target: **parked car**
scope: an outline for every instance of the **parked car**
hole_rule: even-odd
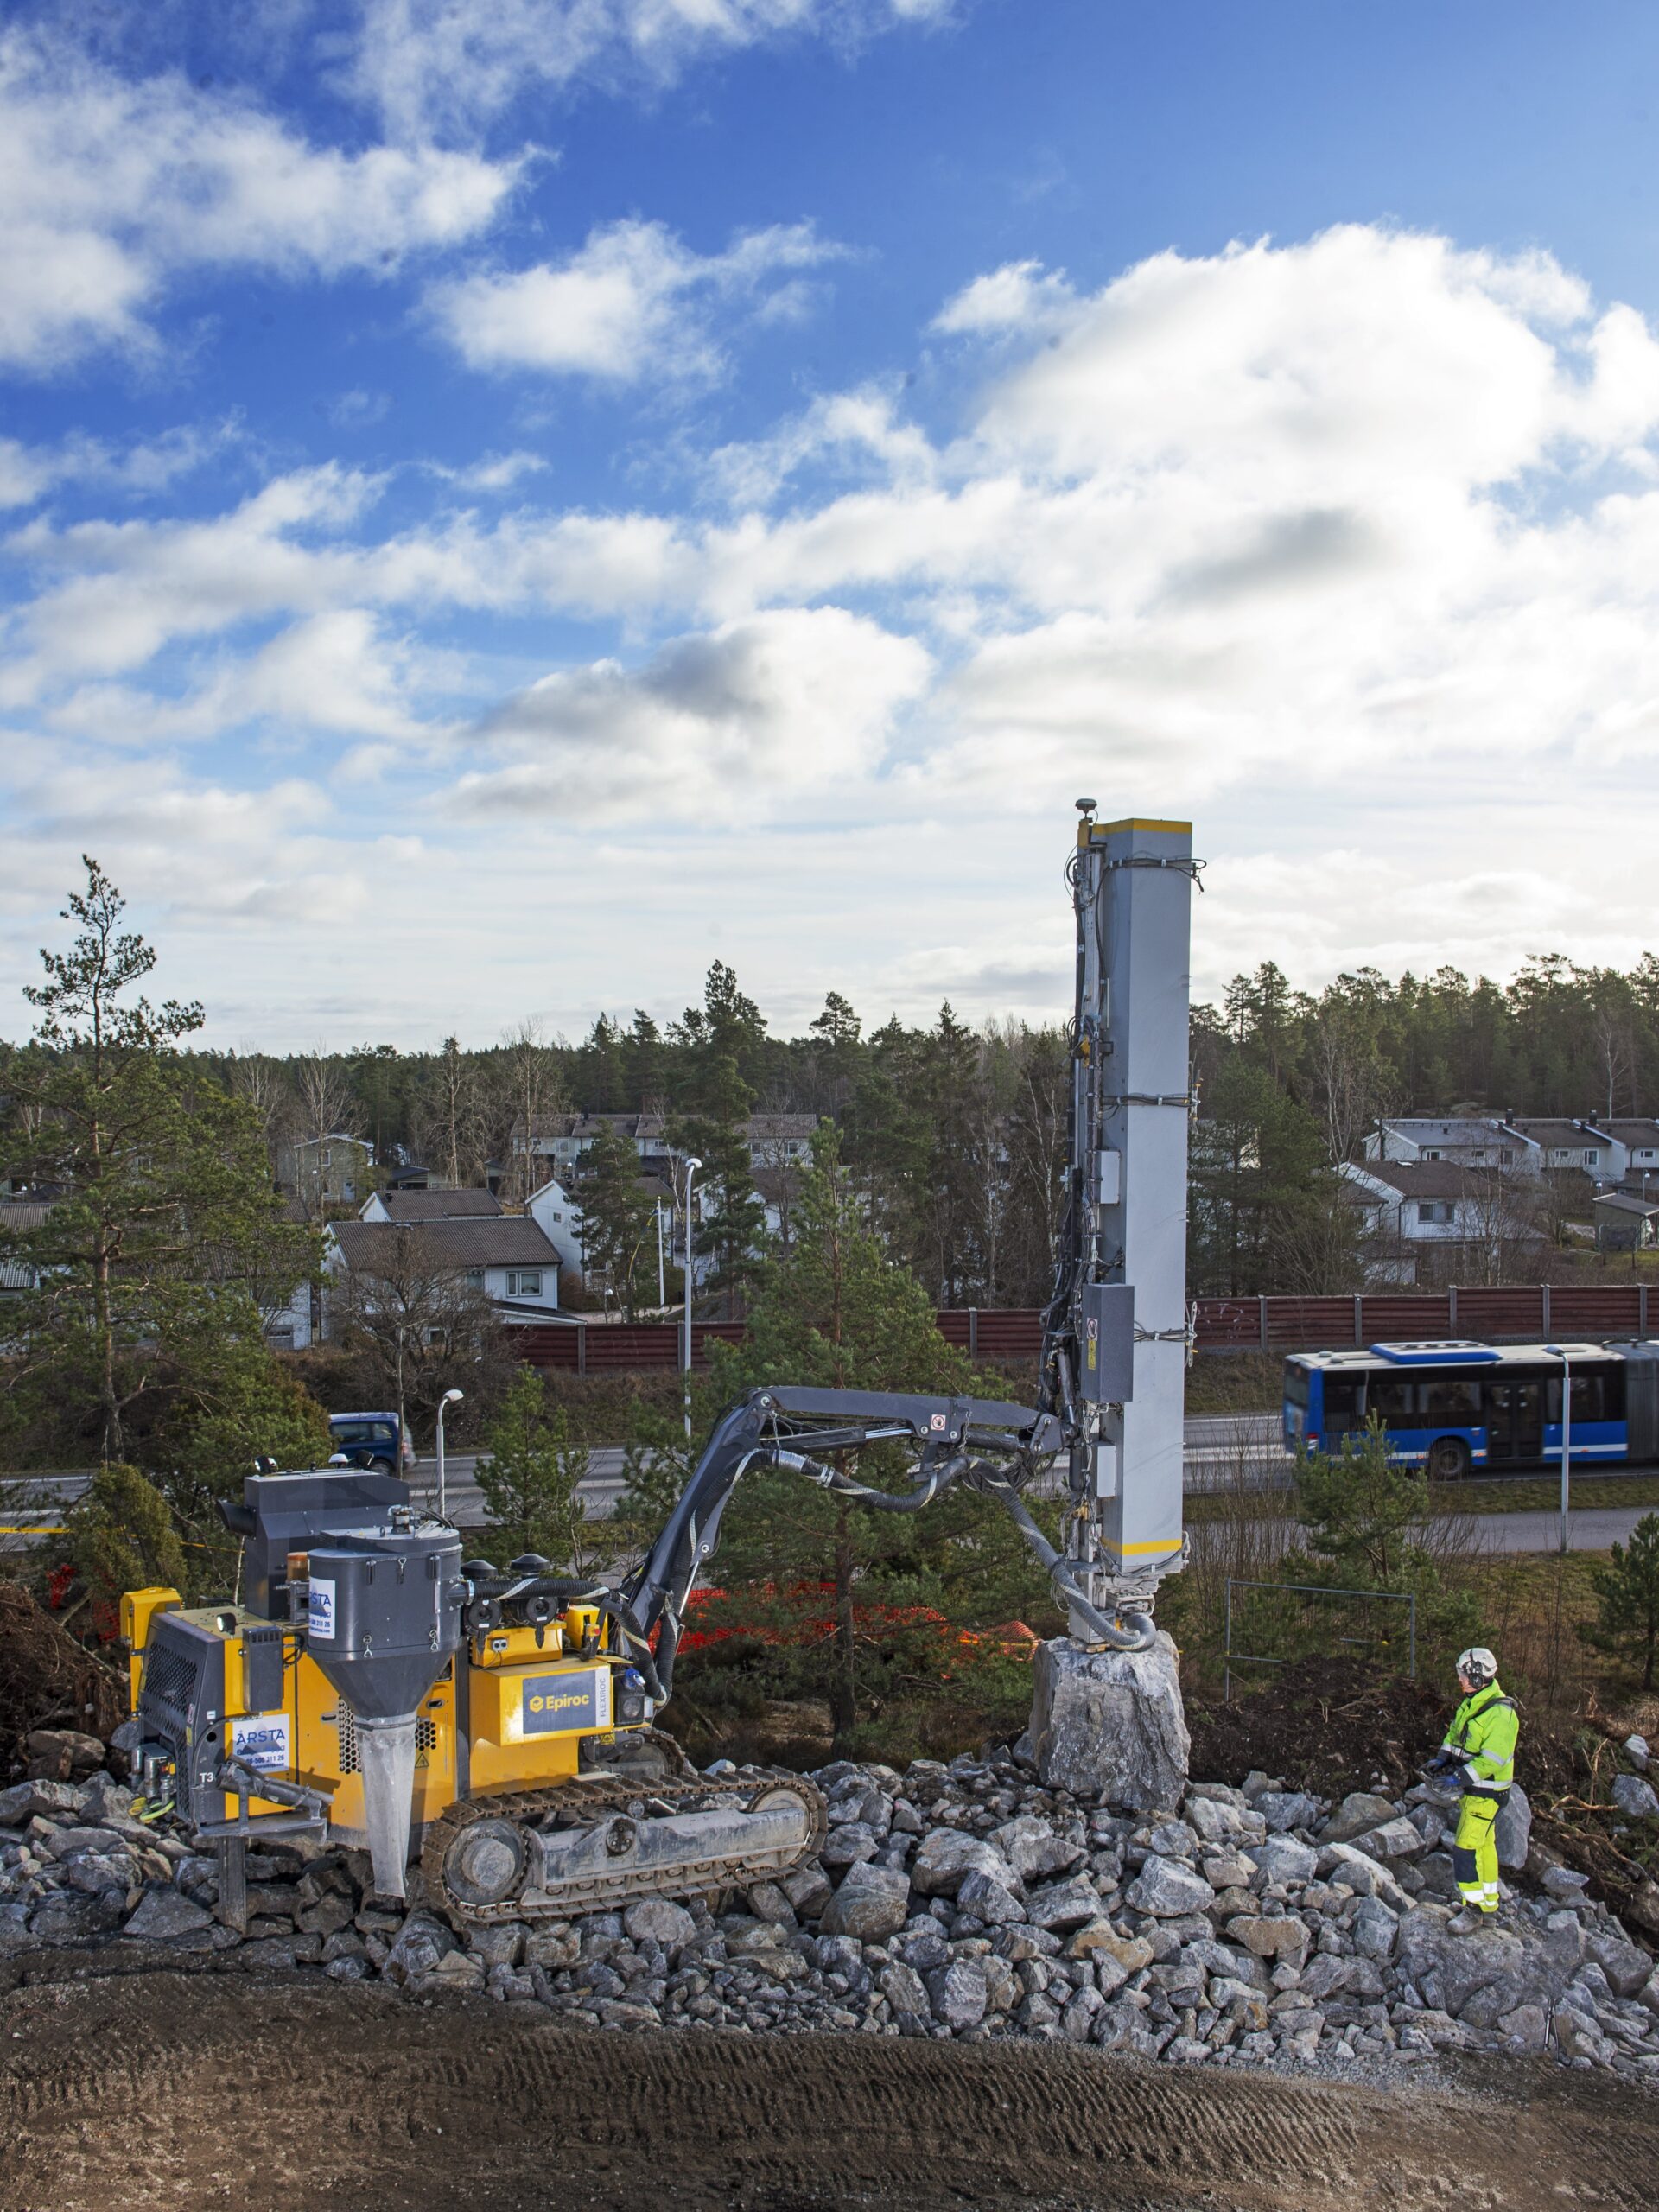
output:
[[[414,1467],[416,1455],[405,1427],[396,1412],[385,1411],[337,1413],[329,1417],[334,1452],[353,1465],[373,1471],[408,1476]]]

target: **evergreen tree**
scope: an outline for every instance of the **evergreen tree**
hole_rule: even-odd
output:
[[[534,1552],[576,1573],[585,1572],[595,1554],[578,1487],[589,1469],[588,1446],[571,1440],[567,1414],[562,1406],[547,1407],[544,1381],[538,1370],[523,1365],[516,1372],[501,1409],[486,1431],[474,1475],[499,1541],[512,1557]]]
[[[1046,1588],[1012,1523],[993,1502],[955,1490],[915,1516],[879,1513],[817,1490],[791,1473],[755,1471],[741,1484],[723,1521],[721,1557],[714,1572],[728,1596],[715,1617],[727,1625],[766,1627],[787,1689],[829,1699],[838,1745],[851,1745],[861,1717],[894,1696],[907,1675],[919,1681],[974,1662],[952,1630],[1044,1611]],[[800,1200],[796,1240],[787,1257],[773,1262],[752,1311],[745,1344],[714,1347],[713,1401],[723,1403],[764,1382],[946,1394],[971,1393],[976,1382],[966,1359],[939,1336],[927,1290],[890,1257],[861,1221],[860,1205],[832,1132],[821,1135]],[[858,1459],[859,1478],[886,1487],[903,1465],[892,1446],[874,1446]]]
[[[1618,1655],[1638,1671],[1643,1690],[1653,1690],[1659,1661],[1659,1514],[1648,1514],[1636,1525],[1628,1545],[1612,1544],[1609,1566],[1592,1568],[1591,1578],[1598,1601],[1599,1620],[1581,1626],[1580,1634],[1592,1646]]]
[[[607,1281],[629,1321],[636,1318],[636,1282],[639,1279],[653,1209],[641,1186],[639,1158],[635,1147],[609,1123],[603,1123],[585,1157],[585,1174],[579,1193],[582,1211],[584,1249],[589,1274],[597,1274]]]
[[[92,1448],[108,1461],[127,1458],[133,1427],[154,1423],[157,1398],[180,1408],[212,1402],[232,1371],[269,1370],[255,1292],[283,1298],[319,1264],[315,1239],[288,1220],[271,1182],[259,1116],[181,1053],[181,1041],[201,1026],[201,1007],[168,1001],[158,1010],[134,990],[156,963],[145,941],[118,928],[124,900],[96,862],[86,859],[86,887],[71,896],[65,915],[79,931],[67,953],[42,952],[47,980],[25,994],[39,1011],[35,1051],[15,1058],[0,1165],[19,1183],[54,1194],[40,1226],[10,1235],[6,1250],[39,1272],[39,1286],[12,1308],[7,1331],[16,1352],[7,1374],[13,1416],[72,1427],[73,1409],[95,1408]]]

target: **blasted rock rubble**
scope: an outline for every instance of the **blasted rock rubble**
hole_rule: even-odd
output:
[[[818,1772],[830,1820],[821,1861],[747,1893],[743,1909],[719,1915],[655,1897],[555,1925],[501,1924],[461,1942],[431,1914],[364,1899],[366,1862],[352,1852],[273,1848],[248,1857],[249,1932],[241,1937],[215,1922],[215,1862],[128,1816],[129,1788],[105,1771],[81,1783],[33,1780],[0,1793],[0,1959],[47,1948],[140,1941],[161,1953],[215,1953],[215,1968],[307,1967],[343,1981],[379,1976],[415,1999],[467,1991],[605,2027],[722,2028],[756,2034],[830,2030],[949,2039],[1055,2038],[1178,2063],[1300,2067],[1465,2051],[1543,2052],[1640,2082],[1659,2079],[1659,1976],[1652,1959],[1565,1868],[1543,1868],[1541,1889],[1506,1900],[1498,1926],[1463,1938],[1446,1932],[1454,1904],[1444,1810],[1422,1789],[1399,1802],[1358,1794],[1334,1805],[1252,1775],[1244,1789],[1193,1783],[1178,1808],[1127,1815],[1044,1787],[1011,1751],[893,1770],[839,1762]]]

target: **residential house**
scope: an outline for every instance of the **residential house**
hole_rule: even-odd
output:
[[[1530,1117],[1516,1120],[1513,1126],[1540,1148],[1543,1167],[1548,1171],[1571,1170],[1587,1173],[1595,1183],[1617,1183],[1624,1179],[1629,1165],[1629,1147],[1610,1131],[1588,1121],[1565,1117]]]
[[[1659,1199],[1650,1199],[1623,1191],[1606,1191],[1598,1193],[1592,1203],[1597,1249],[1601,1253],[1650,1249],[1659,1241]]]
[[[1644,1194],[1649,1186],[1659,1191],[1659,1120],[1637,1117],[1612,1117],[1601,1122],[1599,1126],[1624,1154],[1624,1164],[1618,1171],[1620,1180],[1628,1187]]]
[[[4,1244],[8,1236],[40,1229],[51,1209],[51,1200],[10,1197],[0,1200],[0,1300],[21,1295],[39,1287],[41,1272],[29,1262],[8,1253]]]
[[[278,1188],[298,1198],[309,1217],[319,1220],[359,1205],[372,1187],[374,1163],[372,1147],[364,1141],[342,1131],[320,1137],[285,1140],[278,1147],[276,1179]]]
[[[1384,1118],[1364,1139],[1365,1160],[1408,1164],[1427,1162],[1529,1174],[1540,1173],[1543,1164],[1541,1146],[1514,1123],[1492,1117],[1451,1116]]]
[[[559,1310],[559,1254],[537,1223],[526,1216],[501,1214],[493,1217],[429,1219],[414,1224],[356,1220],[337,1222],[328,1232],[324,1265],[332,1276],[347,1270],[369,1275],[389,1271],[397,1264],[399,1236],[404,1228],[414,1228],[420,1238],[423,1258],[481,1292],[495,1305],[502,1319],[541,1319]]]
[[[1370,1281],[1406,1286],[1446,1276],[1449,1269],[1491,1274],[1503,1267],[1505,1254],[1541,1241],[1524,1188],[1501,1171],[1468,1167],[1447,1160],[1368,1161],[1341,1166],[1342,1198],[1358,1211],[1360,1248]]]

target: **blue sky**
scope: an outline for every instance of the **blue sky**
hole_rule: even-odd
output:
[[[1359,963],[1511,972],[1534,950],[1624,963],[1646,947],[1659,686],[1659,307],[1652,149],[1659,15],[1638,7],[1093,4],[1055,0],[368,0],[349,10],[285,0],[232,36],[207,9],[11,10],[0,42],[0,1035],[27,1026],[19,990],[83,849],[103,859],[222,1043],[486,1042],[524,1018],[576,1035],[600,1009],[677,1011],[717,955],[790,1030],[837,987],[873,1021],[951,1001],[976,1020],[1058,1011],[1068,974],[1059,871],[1075,795],[1121,812],[1191,813],[1209,870],[1194,956],[1199,991],[1268,957],[1309,986]]]

